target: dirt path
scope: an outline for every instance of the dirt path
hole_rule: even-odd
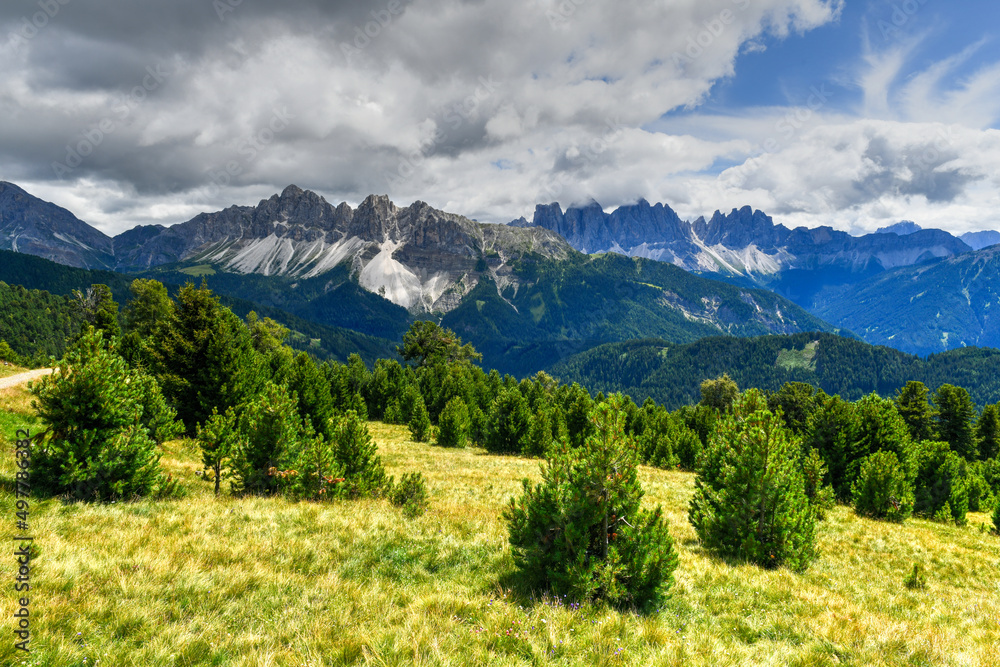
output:
[[[39,369],[22,373],[4,378],[0,378],[0,390],[25,384],[29,381],[37,379],[45,375],[51,374],[54,369],[48,368],[44,369]]]

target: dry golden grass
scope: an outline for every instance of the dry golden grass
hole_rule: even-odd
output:
[[[977,530],[986,517],[972,514],[969,528],[950,527],[914,520],[900,527],[858,519],[848,508],[837,507],[818,531],[821,557],[804,575],[725,563],[700,549],[685,517],[693,476],[646,468],[640,473],[650,502],[665,505],[680,558],[674,595],[659,613],[643,616],[586,605],[579,610],[518,592],[500,510],[525,477],[538,478],[538,461],[489,456],[478,450],[445,450],[409,441],[405,428],[370,424],[390,474],[419,470],[427,477],[431,508],[425,516],[410,521],[385,501],[293,503],[280,499],[212,497],[211,484],[198,478],[198,452],[189,442],[168,443],[161,463],[190,490],[186,499],[105,505],[63,504],[58,499],[34,501],[30,520],[39,553],[32,576],[32,654],[16,654],[10,634],[0,647],[0,665],[518,665],[541,664],[630,665],[999,665],[1000,605],[1000,539]],[[916,561],[927,569],[928,589],[911,592],[902,581]],[[3,447],[0,477],[14,477],[10,444]],[[24,398],[0,397],[0,408],[24,412]],[[4,582],[5,610],[13,608],[13,589]],[[13,503],[7,482],[2,493],[6,509]]]
[[[4,378],[24,372],[28,370],[28,369],[17,366],[11,365],[4,365],[0,362],[0,379]]]

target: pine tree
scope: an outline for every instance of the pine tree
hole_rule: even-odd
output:
[[[975,415],[975,406],[966,389],[948,384],[943,384],[934,395],[934,402],[938,412],[936,434],[937,439],[948,443],[954,452],[968,461],[976,460],[978,455],[973,422]]]
[[[527,443],[530,426],[530,415],[527,402],[516,387],[503,390],[492,404],[488,421],[488,430],[486,444],[486,448],[490,453],[511,454],[521,453],[522,449]]]
[[[231,407],[224,414],[220,414],[215,409],[205,424],[198,425],[196,437],[202,450],[202,461],[205,468],[213,471],[214,479],[214,492],[217,497],[220,493],[220,487],[223,470],[227,469],[234,452],[239,448],[239,434],[236,427],[236,416],[234,411]]]
[[[470,427],[468,409],[464,401],[458,397],[454,397],[445,406],[439,418],[437,444],[442,447],[463,448],[468,444],[469,431]]]
[[[827,467],[831,485],[837,498],[843,501],[849,501],[851,496],[848,474],[848,466],[852,435],[858,431],[854,405],[843,400],[838,396],[834,396],[823,403],[810,417],[807,423],[803,446],[807,450],[816,449]]]
[[[297,398],[289,393],[286,387],[269,382],[261,393],[248,399],[235,409],[238,439],[232,459],[233,490],[238,493],[259,494],[274,494],[281,490],[281,478],[275,473],[291,471],[298,457],[303,439],[311,436],[297,411]]]
[[[976,435],[978,442],[978,455],[981,460],[996,459],[1000,454],[1000,410],[996,404],[985,406],[976,424]]]
[[[593,409],[592,418],[593,431],[580,449],[564,445],[550,450],[542,470],[543,482],[533,487],[525,479],[523,496],[511,500],[503,515],[508,527],[516,565],[532,582],[579,602],[596,599],[620,606],[650,607],[661,601],[671,585],[678,560],[668,528],[659,506],[652,511],[640,509],[643,492],[636,475],[637,453],[634,443],[626,435],[622,396],[614,395]]]
[[[739,393],[738,386],[726,373],[714,380],[707,379],[702,382],[700,386],[701,394],[701,405],[724,412],[728,410],[736,399]]]
[[[161,474],[156,444],[144,422],[150,418],[144,412],[144,405],[162,403],[162,398],[145,395],[160,391],[154,380],[144,380],[140,372],[129,368],[124,360],[112,351],[102,331],[90,327],[67,353],[57,372],[34,383],[31,389],[38,415],[49,427],[36,437],[32,452],[33,484],[39,491],[79,499],[100,501],[145,496],[166,488],[166,481]]]
[[[386,476],[381,460],[377,455],[377,446],[372,440],[366,424],[354,411],[348,411],[345,415],[339,418],[335,427],[333,443],[336,461],[345,480],[342,487],[344,494],[352,498],[375,495],[381,492],[386,483]]]
[[[922,446],[914,492],[915,501],[914,508],[915,513],[928,518],[934,518],[948,505],[948,520],[964,526],[969,505],[969,495],[966,462],[951,450],[947,442],[925,441]]]
[[[900,463],[894,451],[878,451],[861,460],[858,476],[852,485],[852,495],[856,513],[861,516],[897,522],[902,522],[912,513],[914,501],[913,488],[905,465]]]
[[[426,442],[431,428],[431,424],[429,416],[423,400],[421,399],[414,403],[411,411],[412,413],[408,425],[412,439],[416,442]]]
[[[929,392],[927,388],[922,382],[910,381],[905,386],[899,390],[895,399],[898,410],[908,427],[912,441],[917,442],[932,439],[934,434],[935,414],[928,401]]]
[[[787,566],[795,570],[806,569],[815,556],[815,511],[806,496],[804,480],[799,466],[800,442],[788,433],[781,418],[768,410],[765,396],[756,390],[749,390],[733,403],[731,412],[718,422],[716,431],[699,461],[694,493],[689,512],[689,518],[703,544],[725,556],[739,558],[767,567]]]

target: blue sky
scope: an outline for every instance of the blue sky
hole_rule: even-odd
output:
[[[566,206],[595,199],[608,209],[643,198],[668,204],[686,219],[750,204],[789,226],[829,225],[861,234],[903,219],[956,232],[1000,227],[1000,9],[995,3],[936,0],[474,0],[254,0],[175,0],[169,4],[105,0],[63,4],[37,28],[29,25],[38,8],[34,0],[0,3],[0,177],[67,208],[111,234],[138,224],[172,224],[234,204],[254,204],[292,183],[355,205],[371,193],[388,194],[402,206],[419,199],[439,208],[495,223],[532,215],[536,204],[558,201]]]

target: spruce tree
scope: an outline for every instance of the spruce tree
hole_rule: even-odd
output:
[[[577,602],[601,599],[617,606],[652,607],[662,600],[671,586],[678,560],[666,522],[659,507],[651,511],[640,509],[643,492],[636,473],[637,449],[626,433],[622,396],[616,394],[594,408],[591,418],[593,429],[581,448],[564,445],[551,448],[542,467],[542,482],[534,487],[525,479],[521,498],[512,499],[503,514],[508,526],[516,566],[532,583]]]
[[[805,484],[799,463],[801,443],[787,431],[781,417],[768,410],[766,399],[759,391],[751,389],[736,399],[730,413],[719,420],[716,431],[699,461],[694,494],[689,511],[689,518],[702,544],[725,556],[739,558],[766,567],[786,566],[794,570],[805,570],[815,557],[815,511],[805,494]]]

